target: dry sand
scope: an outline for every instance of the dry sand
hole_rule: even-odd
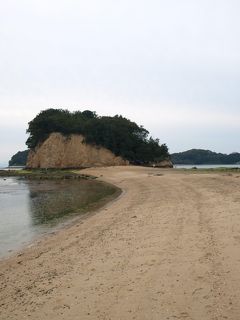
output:
[[[101,179],[115,184],[124,190],[122,196],[118,199],[88,218],[43,239],[39,243],[17,255],[0,263],[0,319],[67,319],[71,320],[80,319],[123,319],[155,320],[175,319],[214,320],[225,319],[240,320],[240,177],[236,174],[190,174],[173,170],[164,170],[135,167],[110,167],[112,168],[88,169],[87,173],[97,175]]]

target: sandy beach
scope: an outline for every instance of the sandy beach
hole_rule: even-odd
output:
[[[121,188],[123,192],[119,198],[85,219],[81,219],[74,224],[42,239],[28,248],[7,259],[0,261],[0,319],[32,319],[37,320],[74,319],[125,320],[129,319],[144,320],[190,319],[195,320],[239,320],[240,314],[240,175],[236,173],[188,173],[183,171],[126,166],[122,167],[95,168],[84,170],[84,173],[94,175]]]

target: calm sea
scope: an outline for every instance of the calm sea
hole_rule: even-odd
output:
[[[0,205],[1,209],[0,214],[0,257],[6,256],[9,253],[16,250],[29,243],[38,236],[56,230],[56,228],[70,220],[69,219],[87,211],[95,203],[100,200],[112,195],[117,190],[112,187],[97,181],[81,180],[59,180],[55,181],[51,180],[27,180],[11,177],[4,178],[0,176]]]
[[[199,169],[206,169],[223,168],[240,168],[240,164],[223,165],[222,164],[220,165],[207,165],[209,164],[203,165],[184,165],[178,164],[180,165],[174,165],[174,168],[181,169],[190,169],[194,167],[198,168]]]

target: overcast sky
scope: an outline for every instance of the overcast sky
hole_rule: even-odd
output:
[[[192,148],[201,148],[228,153],[240,150],[240,2],[236,0],[120,0],[20,0],[0,0],[0,164],[6,163],[16,151],[25,149],[27,123],[41,110],[51,107],[73,110],[93,109],[100,115],[110,115],[121,114],[142,125],[156,138],[167,144],[171,152],[182,151]]]

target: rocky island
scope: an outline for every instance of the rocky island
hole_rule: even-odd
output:
[[[162,167],[171,167],[172,164],[170,160],[167,146],[164,144],[160,144],[158,139],[148,138],[149,133],[143,126],[139,126],[135,123],[121,116],[117,115],[113,117],[105,116],[99,116],[94,112],[88,110],[82,111],[71,112],[61,109],[47,109],[39,113],[30,123],[27,131],[30,135],[26,143],[30,150],[28,154],[26,167],[31,168],[83,168],[99,166],[109,166],[133,164]]]

